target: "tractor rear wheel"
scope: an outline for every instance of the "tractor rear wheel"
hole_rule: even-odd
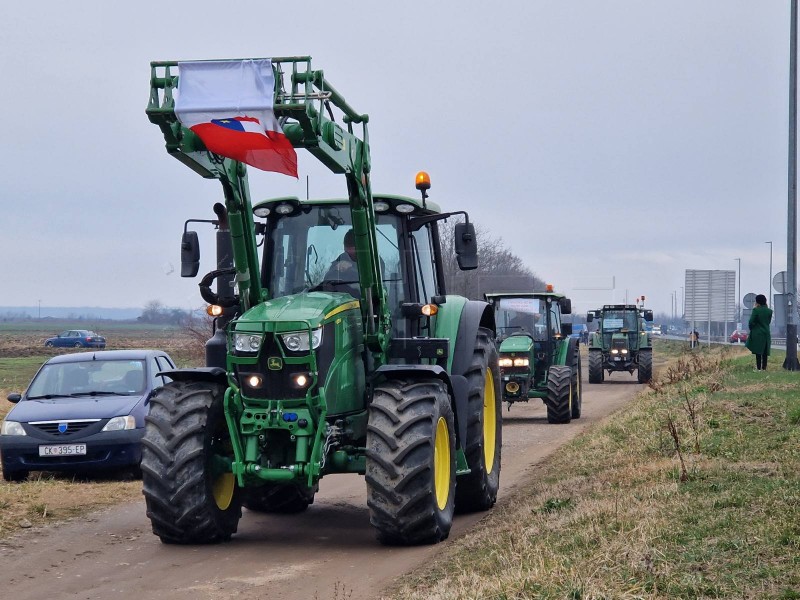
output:
[[[389,380],[375,386],[370,406],[367,432],[366,477],[371,524],[376,528],[379,541],[384,544],[403,545],[434,543],[447,538],[451,529],[454,510],[456,459],[454,417],[446,384],[437,379]]]
[[[648,383],[652,378],[652,349],[647,349],[645,350],[640,350],[638,358],[638,370],[637,375],[639,383]]]
[[[603,355],[601,350],[589,350],[589,383],[602,383],[604,379],[603,362]]]
[[[218,383],[199,381],[173,381],[160,388],[150,400],[151,407],[145,422],[141,468],[147,515],[151,521],[153,532],[165,543],[215,543],[229,540],[236,531],[241,514],[240,490],[229,467],[233,452],[223,410],[224,386]]]
[[[286,484],[268,483],[260,487],[247,489],[243,495],[243,506],[252,511],[268,513],[291,514],[303,512],[313,503],[316,489],[292,483]]]
[[[582,364],[579,346],[575,345],[574,358],[572,365],[572,392],[573,396],[572,401],[571,415],[573,419],[580,419],[582,410]]]
[[[572,369],[568,366],[551,366],[549,370],[547,384],[547,418],[549,423],[554,424],[563,424],[571,422],[572,408]]]
[[[455,510],[459,513],[487,510],[495,504],[499,487],[499,479],[501,464],[502,418],[502,395],[500,391],[500,379],[497,350],[491,340],[492,336],[490,329],[480,328],[478,333],[471,363],[465,375],[469,384],[467,428],[465,447],[466,460],[471,473],[457,478],[455,496]]]

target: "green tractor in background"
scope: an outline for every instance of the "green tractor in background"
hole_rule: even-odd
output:
[[[489,509],[496,501],[501,463],[501,404],[493,312],[487,303],[446,294],[437,222],[452,216],[428,200],[429,177],[421,172],[416,179],[422,198],[371,194],[367,115],[355,112],[312,64],[310,57],[271,58],[275,79],[274,112],[294,148],[306,148],[334,172],[345,175],[348,197],[338,200],[301,200],[293,196],[251,203],[245,165],[212,153],[175,118],[173,93],[181,73],[176,62],[152,62],[150,120],[162,129],[169,153],[204,177],[221,181],[226,203],[214,205],[218,267],[203,278],[199,288],[215,320],[215,335],[206,343],[206,367],[168,372],[172,380],[151,399],[141,467],[147,511],[154,533],[165,543],[213,543],[231,539],[243,510],[290,514],[305,510],[313,501],[321,477],[337,473],[365,474],[370,519],[380,541],[389,544],[433,543],[448,537],[454,513]],[[455,252],[461,269],[477,268],[475,228],[468,220],[456,226]],[[198,233],[184,230],[181,275],[194,277],[199,269]],[[357,136],[352,129],[360,123],[364,135]]]
[[[646,330],[645,321],[653,322],[653,312],[634,305],[605,305],[600,309],[587,312],[587,323],[598,320],[598,328],[589,337],[589,383],[603,383],[606,372],[626,371],[631,374],[637,370],[638,383],[648,383],[652,377],[652,342],[650,333]]]
[[[562,315],[571,314],[571,301],[563,295],[552,292],[552,288],[548,285],[548,292],[518,293],[487,293],[486,298],[493,307],[498,334],[497,340],[501,375],[503,400],[507,402],[509,410],[514,402],[526,402],[531,398],[540,398],[546,406],[548,423],[568,423],[573,419],[580,419],[582,406],[581,375],[581,358],[579,348],[579,338],[571,338],[572,323],[562,323]]]

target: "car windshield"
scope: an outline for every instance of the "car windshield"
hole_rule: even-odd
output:
[[[509,335],[522,332],[533,336],[534,340],[541,341],[547,340],[547,328],[546,305],[538,298],[502,298],[495,303],[496,313],[496,324],[499,332],[503,335]]]
[[[358,275],[355,269],[348,269],[349,260],[345,251],[345,236],[352,229],[350,212],[347,205],[328,204],[312,206],[305,206],[293,215],[280,217],[271,229],[270,238],[265,253],[268,262],[273,261],[267,279],[267,286],[272,297],[279,297],[308,290],[320,285],[325,281],[335,280],[341,287],[332,290],[353,292],[347,285],[357,285]],[[376,238],[384,281],[390,290],[401,282],[399,245],[398,241],[400,225],[397,215],[382,214],[377,216]]]
[[[145,368],[143,360],[87,360],[87,361],[64,363],[50,363],[43,366],[32,382],[26,394],[27,399],[33,399],[82,396],[127,395],[141,394],[145,388]]]
[[[638,315],[636,311],[605,311],[602,316],[602,327],[603,331],[618,331],[622,329],[626,329],[630,331],[636,331],[637,327]]]

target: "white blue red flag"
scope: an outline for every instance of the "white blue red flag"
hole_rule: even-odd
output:
[[[180,122],[199,136],[209,151],[247,164],[263,170],[277,172],[297,177],[297,157],[294,149],[284,134],[273,112],[274,94],[274,75],[270,59],[248,60],[230,61],[204,61],[178,62],[179,78],[175,112]]]

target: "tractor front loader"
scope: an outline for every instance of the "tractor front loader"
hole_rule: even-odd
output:
[[[634,305],[605,305],[600,309],[587,313],[587,323],[598,320],[598,328],[589,337],[589,383],[603,383],[606,373],[624,371],[631,374],[636,370],[638,383],[648,383],[652,377],[652,346],[651,335],[644,326],[644,321],[652,322],[653,318],[652,310],[646,310]]]
[[[580,418],[582,405],[581,376],[581,359],[578,339],[570,337],[572,330],[572,323],[562,323],[562,314],[571,314],[571,301],[563,295],[554,293],[548,284],[548,292],[514,293],[490,293],[485,296],[494,309],[497,329],[503,400],[507,402],[509,410],[515,402],[527,401],[531,398],[539,398],[546,404],[548,423],[568,423],[573,419]]]
[[[484,510],[496,503],[501,459],[501,403],[493,312],[488,304],[446,294],[438,222],[456,213],[443,212],[428,199],[429,177],[422,171],[416,179],[421,198],[371,194],[368,116],[354,111],[307,57],[271,58],[275,78],[274,113],[294,148],[304,148],[347,181],[346,198],[308,201],[289,196],[251,203],[245,164],[208,152],[201,140],[175,118],[174,93],[181,74],[179,62],[151,63],[151,98],[146,113],[165,135],[167,152],[206,178],[221,182],[225,203],[215,205],[212,223],[218,230],[217,267],[200,281],[200,291],[215,319],[216,332],[206,345],[206,367],[170,371],[171,382],[153,396],[146,426],[142,466],[147,512],[154,532],[164,543],[208,543],[228,540],[236,532],[242,506],[255,511],[284,513],[304,511],[313,501],[321,476],[338,473],[364,473],[371,521],[381,542],[392,544],[432,543],[448,537],[454,512]],[[477,267],[475,231],[468,219],[456,227],[455,252],[462,270]],[[200,253],[196,231],[183,231],[182,276],[197,275]]]

